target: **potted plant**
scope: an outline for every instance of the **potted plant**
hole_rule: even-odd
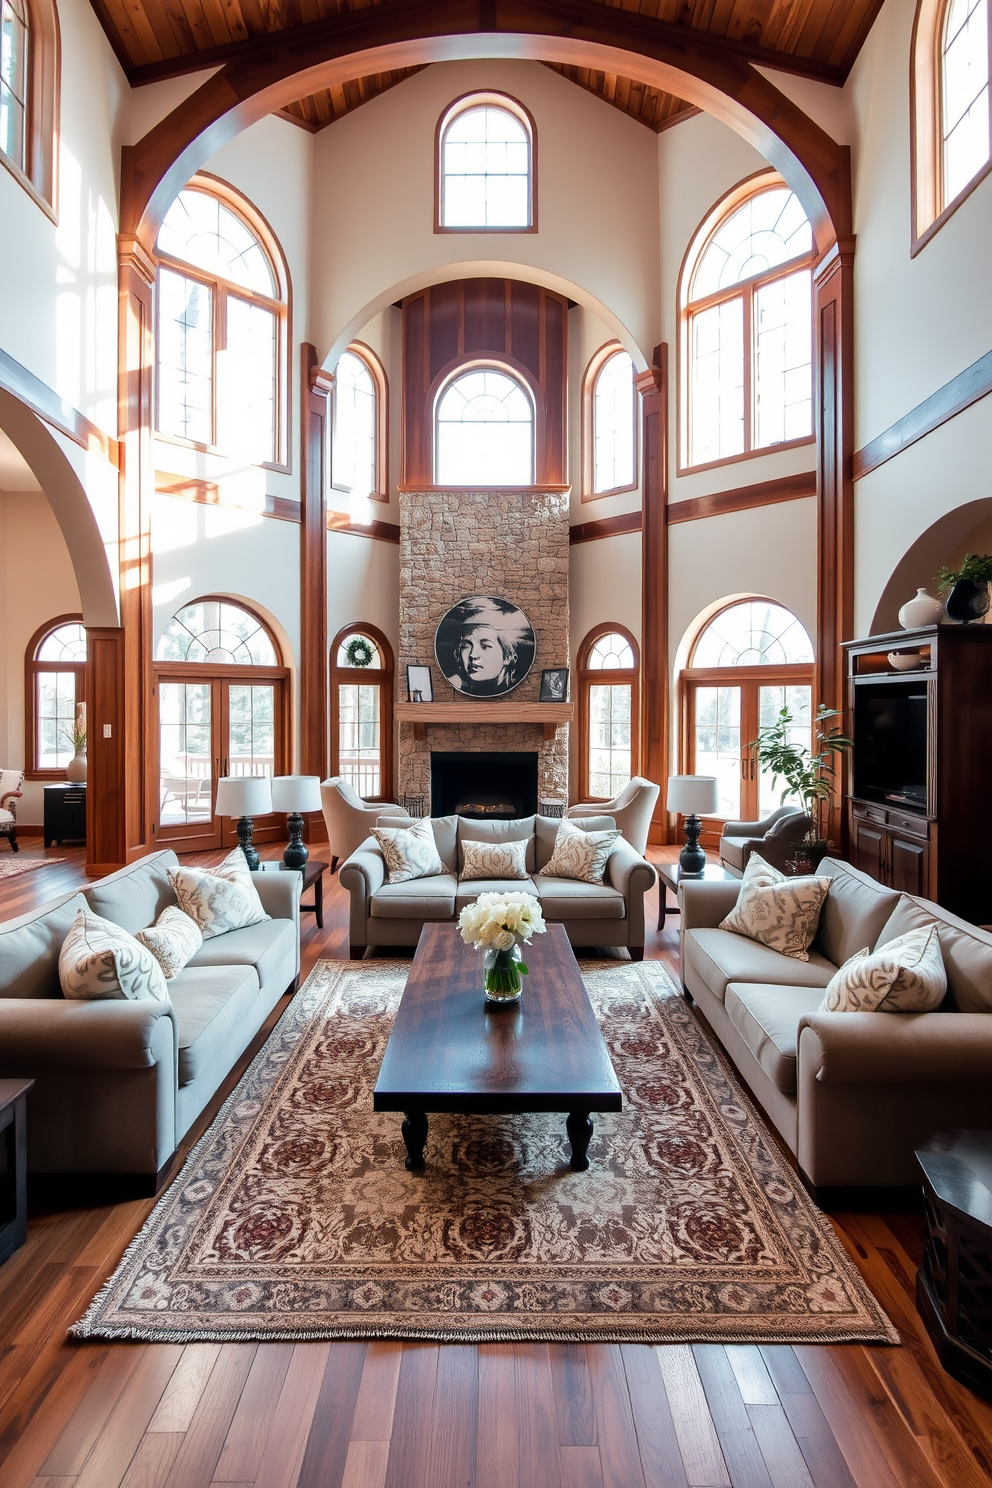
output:
[[[85,705],[82,701],[76,705],[74,722],[71,729],[66,728],[61,731],[64,737],[73,747],[74,755],[66,767],[66,777],[68,781],[76,783],[85,781],[87,777],[87,760],[86,751],[87,739]]]
[[[749,746],[762,770],[771,770],[773,788],[780,780],[784,783],[780,800],[784,804],[791,796],[799,801],[809,820],[809,828],[791,865],[794,872],[812,872],[830,846],[823,829],[824,808],[833,791],[835,770],[833,759],[852,748],[854,742],[837,727],[827,728],[828,720],[840,717],[839,712],[819,704],[814,721],[814,738],[817,750],[795,743],[789,734],[796,724],[788,707],[780,709],[775,723],[759,729],[758,736]]]
[[[945,607],[948,617],[960,623],[968,623],[980,620],[988,613],[990,606],[989,584],[992,579],[992,555],[967,554],[959,569],[955,570],[945,565],[938,571],[939,593],[949,592]]]

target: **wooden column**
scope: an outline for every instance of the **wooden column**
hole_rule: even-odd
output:
[[[302,348],[301,405],[301,526],[300,549],[300,772],[326,778],[328,771],[328,705],[327,568],[327,455],[329,432],[329,396],[334,377],[321,369],[314,346],[305,343]]]
[[[664,803],[668,769],[669,720],[668,653],[668,546],[667,539],[668,415],[667,344],[655,348],[652,368],[637,377],[637,388],[641,395],[642,445],[642,585],[640,745],[640,773],[662,786],[650,833],[651,842],[667,842],[667,816]]]
[[[853,436],[853,274],[854,238],[837,241],[817,266],[814,274],[816,363],[815,404],[817,420],[818,574],[817,601],[817,659],[814,701],[839,710],[845,707],[844,662],[838,643],[853,637],[854,537],[854,493],[852,476]],[[843,773],[838,771],[837,790],[831,806],[829,836],[843,847]]]

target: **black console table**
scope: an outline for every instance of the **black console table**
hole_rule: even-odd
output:
[[[0,1263],[6,1260],[25,1240],[27,1224],[26,1172],[27,1164],[26,1141],[26,1097],[35,1084],[33,1079],[0,1079]]]
[[[47,784],[43,790],[44,804],[44,847],[49,847],[54,841],[60,845],[68,841],[86,842],[86,783]]]

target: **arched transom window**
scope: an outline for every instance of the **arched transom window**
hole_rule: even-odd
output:
[[[628,632],[617,626],[600,627],[586,636],[579,651],[579,720],[580,754],[579,789],[585,798],[608,800],[628,784],[637,766],[637,716],[638,660],[636,644]]]
[[[603,348],[594,356],[587,369],[583,394],[583,494],[596,496],[632,488],[636,483],[636,411],[633,361],[625,350],[614,344]]]
[[[254,463],[279,463],[286,301],[273,253],[261,242],[260,231],[223,199],[200,186],[183,189],[167,213],[159,233],[157,427],[160,434],[193,442]]]
[[[198,601],[179,610],[168,623],[159,641],[156,653],[156,660],[229,665],[270,666],[278,664],[278,657],[269,631],[255,615],[230,601],[210,599]]]
[[[731,195],[732,209],[718,208],[698,234],[683,268],[680,296],[682,307],[680,402],[682,429],[680,451],[683,468],[704,465],[812,437],[811,272],[813,245],[811,228],[796,195],[777,180],[756,186],[741,202],[739,190]]]
[[[26,657],[26,773],[33,778],[61,778],[66,765],[75,753],[73,737],[78,705],[85,701],[85,672],[87,652],[86,632],[79,616],[63,616],[45,626],[32,637]]]
[[[337,636],[331,649],[332,773],[346,778],[361,797],[368,800],[388,799],[391,790],[393,670],[392,653],[384,636],[374,626],[351,626]]]
[[[534,484],[534,409],[532,399],[519,381],[506,372],[492,368],[476,368],[455,377],[438,394],[435,411],[435,480],[438,485],[489,486],[521,486]]]
[[[758,771],[749,746],[760,728],[774,724],[783,709],[788,709],[792,720],[789,733],[794,742],[808,746],[811,740],[813,650],[807,630],[792,612],[771,600],[755,599],[732,603],[712,617],[699,633],[690,655],[690,665],[682,675],[684,737],[686,745],[686,768],[692,773],[716,775],[719,783],[719,816],[724,819],[756,820],[764,817],[781,805],[781,781],[774,787],[770,774]]]
[[[948,0],[943,18],[940,72],[940,119],[942,184],[942,206],[947,206],[990,159],[990,33],[987,0]]]
[[[525,231],[534,225],[533,123],[527,111],[514,100],[500,94],[476,94],[456,101],[442,117],[438,130],[437,230]]]
[[[335,371],[332,469],[332,483],[335,488],[349,493],[356,501],[387,499],[385,376],[378,361],[367,348],[355,345],[342,354]]]

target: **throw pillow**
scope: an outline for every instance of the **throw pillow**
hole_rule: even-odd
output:
[[[238,929],[245,928],[270,918],[263,907],[242,851],[238,848],[232,851],[219,867],[211,871],[184,866],[166,870],[180,909],[196,922],[204,940]]]
[[[203,937],[197,922],[176,906],[169,906],[162,911],[154,925],[138,932],[136,939],[149,949],[161,967],[166,980],[174,979],[183,969],[202,944]]]
[[[525,862],[528,843],[524,840],[499,842],[487,842],[464,840],[462,844],[464,857],[461,880],[481,880],[486,879],[519,880],[528,878]]]
[[[847,960],[829,982],[819,1011],[904,1012],[922,1013],[936,1009],[943,1001],[947,988],[947,979],[936,925],[914,929],[871,952],[864,948]]]
[[[568,819],[563,819],[559,825],[552,856],[542,871],[546,876],[566,878],[602,885],[606,866],[616,840],[621,836],[620,830],[584,831]]]
[[[389,883],[394,884],[443,873],[444,867],[437,850],[434,835],[429,818],[421,818],[408,826],[391,828],[376,826],[371,832],[379,845],[386,863]]]
[[[65,998],[79,1000],[120,999],[170,1001],[162,970],[151,951],[118,925],[85,909],[79,909],[63,943],[59,958],[59,978]]]
[[[808,948],[815,936],[822,906],[831,882],[828,876],[804,876],[788,877],[762,859],[758,853],[752,852],[745,869],[737,905],[718,927],[746,936],[794,959],[808,961]]]

